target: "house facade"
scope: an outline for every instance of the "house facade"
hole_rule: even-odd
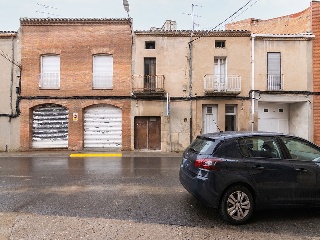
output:
[[[1,68],[0,75],[0,100],[1,104],[0,113],[0,151],[9,151],[18,150],[20,146],[20,135],[19,112],[20,77],[21,72],[20,57],[21,58],[19,32],[0,32],[0,64]]]
[[[113,148],[125,150],[130,150],[131,132],[130,118],[131,114],[131,93],[132,25],[130,19],[39,19],[25,18],[20,20],[21,28],[22,54],[21,63],[23,67],[21,83],[21,112],[20,116],[21,150],[38,149],[58,149],[80,150],[84,148]]]
[[[274,50],[270,50],[270,57],[274,57],[278,59],[276,64],[282,64],[276,71],[283,81],[279,90],[277,95],[273,94],[269,95],[265,94],[271,100],[264,100],[265,97],[259,99],[264,101],[261,108],[259,109],[260,117],[267,117],[260,126],[265,122],[274,125],[278,122],[278,129],[296,135],[301,136],[320,144],[320,131],[319,124],[320,108],[319,87],[320,77],[319,73],[320,65],[319,55],[320,39],[318,35],[320,34],[320,2],[313,0],[308,8],[300,12],[272,19],[262,20],[253,18],[231,23],[226,25],[226,29],[231,30],[248,30],[260,38],[261,45],[268,46],[264,43],[268,36],[271,41],[274,37],[269,35],[282,35],[282,41],[272,41]],[[284,113],[286,108],[288,109],[288,117],[282,118],[278,112],[277,117],[272,117],[271,112],[279,111],[279,109]],[[284,108],[275,108],[280,105],[283,99]],[[286,49],[280,47],[283,43],[290,48]],[[287,67],[282,65],[286,63],[290,63]],[[271,107],[265,109],[263,105]],[[270,112],[265,115],[264,110]],[[262,127],[262,129],[268,129],[268,127]],[[266,70],[268,75],[272,74]],[[257,79],[258,71],[255,75]],[[284,49],[287,53],[280,50]],[[272,105],[275,107],[272,111]]]
[[[132,67],[133,73],[132,129],[132,148],[137,150],[183,151],[198,134],[215,131],[236,130],[249,130],[251,126],[251,118],[250,111],[251,101],[249,95],[251,85],[250,32],[244,31],[219,31],[208,32],[202,31],[198,32],[156,29],[148,31],[135,31],[134,36],[133,59]]]

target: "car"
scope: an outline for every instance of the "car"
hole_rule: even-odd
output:
[[[200,135],[184,150],[179,172],[179,179],[184,188],[200,200],[212,207],[218,209],[223,219],[232,224],[243,224],[250,220],[255,210],[260,209],[284,207],[303,207],[320,206],[320,147],[313,143],[302,138],[280,133],[252,131],[253,132],[219,132]]]

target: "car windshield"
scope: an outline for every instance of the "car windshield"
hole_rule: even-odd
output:
[[[206,154],[212,154],[219,141],[213,140],[215,139],[202,138],[198,137],[192,142],[188,149],[189,150],[197,152],[196,153],[208,155]]]

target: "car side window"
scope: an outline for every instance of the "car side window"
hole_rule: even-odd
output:
[[[292,159],[300,160],[315,161],[320,161],[320,149],[312,144],[306,141],[297,138],[289,137],[282,136],[281,138],[288,150],[290,154]]]
[[[281,158],[281,153],[279,148],[278,145],[273,137],[265,136],[255,136],[251,137],[244,137],[240,139],[239,140],[239,146],[242,153],[244,157],[253,158]]]

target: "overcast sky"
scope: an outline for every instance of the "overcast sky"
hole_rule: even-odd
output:
[[[229,17],[246,4],[250,0],[128,0],[129,4],[129,15],[133,20],[133,26],[134,30],[148,30],[152,27],[161,27],[166,20],[173,20],[177,21],[177,28],[185,30],[192,29],[192,4],[194,4],[194,21],[196,30],[205,30],[212,29]],[[52,17],[65,18],[127,18],[128,16],[123,6],[123,0],[0,0],[0,31],[17,31],[19,28],[19,19],[23,17],[34,18]],[[231,18],[235,21],[253,17],[261,19],[267,19],[299,12],[309,7],[311,0],[252,0],[249,4],[238,13],[236,18]],[[40,6],[45,5],[46,7]]]

